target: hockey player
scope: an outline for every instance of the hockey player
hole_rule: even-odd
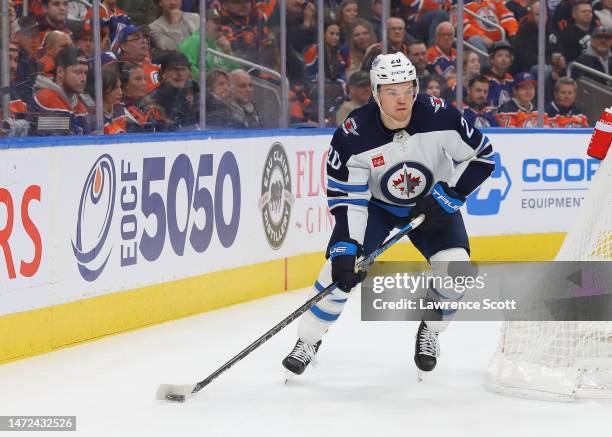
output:
[[[298,330],[299,339],[291,352],[281,364],[293,374],[301,374],[315,357],[323,335],[341,314],[349,294],[365,275],[354,272],[356,260],[376,249],[394,228],[402,226],[421,214],[425,214],[425,221],[409,235],[411,241],[425,258],[439,266],[452,261],[469,261],[469,242],[459,209],[468,195],[488,178],[494,168],[492,147],[487,137],[465,120],[453,106],[436,97],[418,93],[418,83],[415,66],[401,53],[378,55],[373,62],[370,76],[374,101],[352,111],[333,135],[327,164],[328,184],[328,204],[335,219],[335,225],[327,250],[327,259],[314,286],[313,295],[336,281],[339,287],[302,316]],[[430,371],[435,367],[439,349],[437,335],[446,328],[448,320],[422,321],[417,331],[414,360],[419,370]],[[461,294],[438,290],[434,290],[449,299],[457,299]]]

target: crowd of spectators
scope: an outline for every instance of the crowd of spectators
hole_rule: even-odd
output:
[[[198,128],[201,93],[205,92],[206,127],[219,129],[277,127],[269,124],[270,95],[261,90],[280,90],[280,79],[269,70],[280,71],[280,0],[207,0],[206,23],[206,87],[200,88],[200,26],[199,1],[188,0],[104,0],[99,4],[102,54],[102,94],[105,133],[174,131]],[[375,56],[382,52],[384,37],[390,52],[402,51],[413,61],[419,76],[421,91],[454,102],[457,88],[457,25],[456,2],[449,0],[392,0],[386,35],[382,35],[382,0],[325,0],[324,45],[325,122],[329,126],[339,125],[351,110],[371,100],[371,92],[368,72]],[[8,0],[10,15],[10,113],[0,119],[27,120],[33,126],[51,126],[56,128],[30,128],[30,134],[88,134],[94,132],[95,107],[93,13],[91,8],[79,16],[69,16],[69,0],[28,0],[25,14],[22,0]],[[477,126],[536,127],[537,123],[536,97],[539,2],[532,0],[465,0],[464,40],[470,44],[464,54],[462,70],[463,108],[464,115]],[[608,75],[612,74],[611,0],[548,0],[544,125],[551,127],[589,126],[587,118],[575,104],[578,78],[582,75],[608,88],[612,85],[607,79],[575,68],[567,77],[567,66],[575,61]],[[287,15],[286,68],[289,85],[290,126],[317,126],[318,116],[317,2],[302,0],[285,0]],[[46,116],[67,119],[66,123],[37,123],[31,120]]]

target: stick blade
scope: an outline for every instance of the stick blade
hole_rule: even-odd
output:
[[[156,393],[156,399],[160,400],[178,402],[183,402],[192,395],[192,393],[196,386],[195,384],[187,385],[183,385],[161,384]]]

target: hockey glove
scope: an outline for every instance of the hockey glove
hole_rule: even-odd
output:
[[[361,254],[361,246],[352,242],[341,242],[336,243],[330,248],[329,255],[332,266],[332,281],[338,283],[338,288],[347,293],[359,283],[364,280],[367,274],[366,272],[355,273],[355,265],[357,257]]]
[[[445,182],[439,182],[434,185],[431,193],[417,202],[410,212],[410,221],[421,214],[425,214],[425,221],[420,225],[419,229],[426,231],[435,231],[443,228],[449,224],[452,220],[452,214],[456,213],[465,201],[465,196],[459,193],[452,188]]]

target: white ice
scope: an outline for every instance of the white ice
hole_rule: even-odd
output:
[[[285,385],[281,360],[292,348],[296,339],[296,321],[185,403],[178,404],[154,400],[154,395],[159,383],[188,384],[203,379],[256,338],[298,307],[307,297],[308,289],[303,289],[123,334],[0,366],[0,415],[77,415],[77,431],[65,435],[100,436],[263,436],[267,437],[366,436],[548,436],[609,435],[612,405],[603,403],[558,403],[507,398],[486,392],[482,386],[488,360],[497,345],[499,323],[454,323],[441,337],[442,355],[438,367],[419,384],[412,359],[416,322],[360,322],[360,296],[352,296],[343,315],[326,336],[318,356],[321,364]]]

